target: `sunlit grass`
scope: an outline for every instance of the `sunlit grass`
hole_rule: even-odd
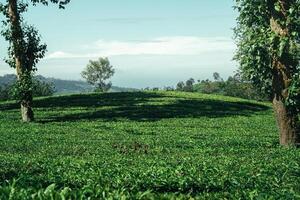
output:
[[[36,122],[31,124],[20,123],[18,106],[12,102],[0,103],[0,182],[0,198],[6,199],[10,196],[16,199],[32,198],[57,199],[65,197],[66,199],[85,198],[99,199],[103,198],[122,199],[120,198],[137,199],[180,198],[184,199],[192,197],[202,199],[238,198],[245,199],[257,198],[292,199],[300,198],[300,150],[281,148],[278,144],[278,135],[271,107],[268,103],[261,103],[228,97],[187,93],[167,92],[147,93],[137,92],[62,96],[36,99],[35,104]]]

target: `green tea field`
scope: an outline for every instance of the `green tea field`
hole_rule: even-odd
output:
[[[34,99],[36,122],[28,124],[20,122],[19,106],[13,102],[0,102],[0,199],[300,199],[300,150],[295,148],[284,148],[279,146],[279,137],[273,114],[271,104],[221,96],[178,92],[135,92],[131,93],[115,93],[61,96]]]

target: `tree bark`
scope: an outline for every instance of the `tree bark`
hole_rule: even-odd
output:
[[[32,94],[30,94],[32,93],[24,95],[28,98],[23,98],[25,99],[21,100],[21,109],[22,121],[25,122],[30,122],[34,121],[34,114],[32,108]]]
[[[287,108],[283,102],[282,100],[278,100],[277,98],[274,98],[273,103],[276,118],[277,122],[280,132],[280,144],[284,146],[299,146],[299,120],[298,116],[289,110]]]
[[[21,80],[26,73],[29,70],[24,66],[23,57],[25,56],[25,52],[21,52],[24,46],[24,40],[23,33],[21,25],[20,14],[18,10],[18,0],[9,0],[8,8],[8,12],[11,24],[12,42],[15,61],[16,75],[17,73],[18,80]],[[22,98],[21,100],[20,98],[22,122],[29,122],[34,121],[34,116],[32,108],[32,93],[29,91],[21,91],[25,94],[21,94]]]
[[[292,79],[292,75],[290,70],[294,66],[290,66],[289,59],[284,56],[280,57],[274,53],[273,57],[273,61],[272,65],[273,69],[273,106],[275,111],[275,115],[280,133],[280,144],[283,146],[298,146],[300,143],[300,138],[299,117],[296,109],[292,107],[287,106],[285,103],[288,97],[288,89],[290,85]],[[272,11],[273,15],[270,20],[271,30],[279,37],[289,37],[289,32],[288,28],[282,26],[277,22],[278,16],[278,12],[277,15],[273,9]],[[287,20],[286,13],[290,6],[287,0],[279,0],[281,7],[281,19]],[[272,10],[275,6],[273,1]],[[279,51],[277,49],[275,52]]]

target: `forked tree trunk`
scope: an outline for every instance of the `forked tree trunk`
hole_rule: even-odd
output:
[[[280,144],[284,146],[298,146],[300,143],[299,117],[296,109],[288,106],[285,103],[288,97],[288,89],[290,85],[292,79],[292,75],[290,71],[290,63],[288,58],[282,57],[278,57],[276,53],[273,56],[273,93],[274,97],[273,102],[273,106],[275,111],[275,115],[279,129],[280,133]],[[273,15],[270,21],[270,25],[272,30],[277,36],[282,37],[289,37],[289,32],[288,28],[283,28],[277,21],[278,13],[272,10]],[[281,7],[281,17],[287,20],[286,13],[290,6],[287,0],[279,0]],[[272,9],[275,9],[274,0],[272,4]],[[275,52],[279,50],[277,49]]]
[[[18,9],[18,1],[16,0],[9,0],[8,11],[11,24],[11,30],[12,36],[13,50],[14,52],[16,73],[19,81],[25,73],[26,69],[26,67],[22,61],[22,57],[24,56],[25,52],[22,52],[23,47],[24,43],[23,33],[20,20],[20,15]],[[34,120],[34,116],[32,108],[32,93],[29,91],[22,91],[24,94],[21,95],[23,99],[20,99],[22,121],[26,122],[30,122]]]

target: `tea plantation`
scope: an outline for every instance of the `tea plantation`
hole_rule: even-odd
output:
[[[18,106],[12,102],[0,102],[0,199],[170,199],[300,199],[300,149],[283,148],[278,145],[278,133],[270,104],[220,96],[187,93],[165,92],[136,92],[62,96],[35,99],[36,122],[31,124],[20,123]]]

